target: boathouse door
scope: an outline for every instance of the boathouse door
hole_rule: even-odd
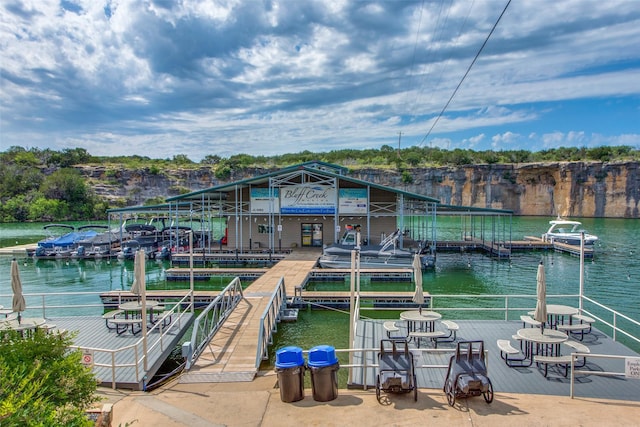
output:
[[[301,226],[302,227],[301,232],[302,239],[301,246],[304,247],[321,247],[323,244],[323,236],[322,223],[302,223]]]

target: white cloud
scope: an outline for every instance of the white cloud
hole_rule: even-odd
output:
[[[107,1],[77,0],[64,11],[58,1],[8,1],[0,6],[0,148],[18,144],[58,149],[80,146],[97,155],[136,154],[165,157],[183,153],[196,160],[208,154],[230,155],[240,152],[271,154],[309,150],[376,147],[393,143],[400,131],[406,144],[427,144],[486,149],[491,134],[491,148],[531,149],[533,141],[541,146],[610,144],[618,140],[637,146],[638,134],[630,120],[607,120],[606,114],[628,117],[637,112],[640,84],[640,11],[635,0],[592,2],[585,8],[583,0],[512,2],[478,60],[434,128],[429,132],[507,2],[337,1],[332,0],[245,2],[238,0],[185,0],[178,2]],[[557,114],[584,114],[568,126]],[[595,105],[591,108],[571,108],[580,103]],[[156,151],[147,150],[151,140]]]

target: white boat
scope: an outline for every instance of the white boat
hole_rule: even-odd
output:
[[[596,241],[598,241],[598,237],[594,235],[590,234],[583,230],[581,222],[559,218],[554,220],[549,221],[550,226],[547,232],[542,235],[543,240],[552,242],[557,242],[572,245],[581,245],[581,233],[584,232],[584,240],[585,246],[593,246]]]
[[[397,244],[400,234],[400,230],[397,230],[388,236],[378,245],[360,245],[359,247],[361,268],[411,268],[415,252],[408,250],[398,248]],[[326,268],[351,268],[351,252],[356,248],[357,234],[357,230],[349,229],[344,234],[339,244],[328,245],[324,247],[322,255],[319,260],[321,267]],[[432,268],[435,263],[435,258],[429,254],[422,254],[421,259],[423,268]]]

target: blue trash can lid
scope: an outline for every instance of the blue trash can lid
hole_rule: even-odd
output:
[[[319,345],[309,350],[308,357],[308,365],[311,367],[324,367],[333,365],[339,362],[335,353],[335,348],[331,346],[325,345]]]
[[[278,349],[276,352],[276,359],[275,368],[289,368],[294,367],[303,366],[304,364],[303,352],[301,348],[293,346],[289,346]]]

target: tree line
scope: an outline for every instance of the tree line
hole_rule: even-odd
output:
[[[160,174],[169,169],[182,169],[211,168],[218,179],[223,180],[230,178],[232,171],[258,167],[269,168],[279,168],[310,161],[319,161],[337,164],[351,168],[362,168],[395,169],[404,175],[410,175],[411,168],[489,164],[596,161],[601,162],[640,160],[640,150],[629,146],[573,147],[562,147],[534,152],[525,150],[479,151],[468,149],[447,150],[436,147],[420,147],[416,146],[399,149],[384,144],[380,149],[368,149],[358,150],[348,149],[319,152],[304,151],[296,153],[268,156],[257,156],[245,154],[232,155],[226,158],[213,154],[207,155],[199,162],[193,161],[183,154],[164,159],[154,159],[144,156],[94,156],[81,148],[65,149],[61,151],[35,148],[11,147],[0,154],[0,222],[83,220],[106,219],[106,209],[111,208],[108,201],[99,199],[74,165],[105,165],[109,168],[143,170],[150,174]]]

